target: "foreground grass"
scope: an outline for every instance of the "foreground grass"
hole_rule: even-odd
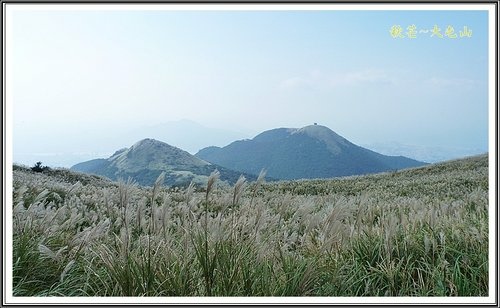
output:
[[[217,173],[212,174],[206,187],[189,187],[184,190],[163,188],[161,175],[154,187],[143,188],[130,183],[115,183],[62,170],[36,174],[17,166],[14,171],[13,240],[13,291],[15,296],[488,296],[488,168],[487,155],[438,165],[384,174],[338,179],[263,183],[263,177],[249,184],[242,177],[233,188],[217,184]]]

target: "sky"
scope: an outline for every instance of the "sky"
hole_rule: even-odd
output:
[[[488,11],[471,11],[297,10],[260,11],[242,10],[219,11],[193,10],[103,10],[97,5],[81,11],[70,6],[53,11],[48,5],[40,8],[13,10],[7,20],[8,48],[11,52],[7,74],[12,98],[13,161],[30,165],[39,160],[48,159],[52,165],[68,166],[134,144],[124,138],[151,126],[188,120],[219,133],[224,130],[232,137],[250,138],[265,130],[281,127],[301,127],[315,123],[324,125],[356,144],[395,142],[425,147],[449,147],[488,151]],[[449,25],[458,37],[452,39],[444,34]],[[416,38],[408,38],[408,26],[416,27]],[[473,32],[470,37],[459,35],[465,27]],[[430,32],[436,26],[443,38]],[[401,26],[401,37],[393,37],[397,32],[397,26]],[[211,140],[196,140],[200,146]]]

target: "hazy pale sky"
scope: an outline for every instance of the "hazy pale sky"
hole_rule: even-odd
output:
[[[76,144],[81,136],[110,139],[130,129],[184,119],[192,120],[208,127],[240,132],[251,137],[262,131],[279,127],[301,127],[317,121],[357,144],[391,141],[420,145],[488,148],[488,11],[342,11],[330,10],[308,11],[237,11],[101,10],[98,5],[75,11],[70,4],[63,10],[51,10],[48,4],[41,9],[13,10],[7,23],[11,54],[11,78],[14,157],[19,153],[50,151],[33,139],[45,138],[45,144],[67,143],[69,137]],[[392,38],[390,30],[395,25],[401,25],[403,38]],[[407,38],[407,26],[416,25],[416,38]],[[448,26],[453,27],[458,38],[452,39],[444,35]],[[472,31],[471,37],[459,37],[465,26]],[[444,37],[430,36],[435,25]]]

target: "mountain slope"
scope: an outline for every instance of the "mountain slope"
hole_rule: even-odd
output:
[[[205,181],[213,170],[218,169],[221,174],[220,180],[233,183],[237,180],[241,173],[230,170],[226,168],[209,163],[178,148],[171,146],[166,143],[152,139],[145,139],[136,143],[129,148],[125,148],[117,151],[110,157],[106,159],[96,159],[80,163],[73,166],[71,170],[105,176],[113,180],[131,178],[141,185],[152,185],[163,170],[166,172],[165,180],[165,184],[179,186],[187,185],[192,180],[201,183]],[[246,174],[246,178],[253,179],[251,175]]]
[[[218,147],[209,147],[199,151],[196,156],[204,160],[235,170],[256,174],[263,168],[267,169],[268,177],[282,179],[317,178],[325,178],[381,172],[424,165],[425,163],[400,156],[386,156],[361,147],[356,145],[324,126],[318,125],[311,125],[299,129],[289,128],[280,128],[266,131],[249,140],[236,141],[222,148]]]

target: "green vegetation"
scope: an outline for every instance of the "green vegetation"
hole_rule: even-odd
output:
[[[31,169],[32,171],[37,172],[41,172],[49,170],[49,167],[48,166],[44,166],[43,167],[42,162],[38,161],[40,162],[35,163],[35,164]]]
[[[488,296],[488,157],[484,155],[431,166],[382,174],[327,180],[311,180],[264,183],[264,174],[250,183],[242,176],[233,187],[218,185],[218,173],[208,175],[208,184],[202,187],[192,184],[182,189],[170,189],[163,186],[165,174],[161,173],[152,187],[141,187],[130,181],[117,183],[65,170],[37,173],[18,166],[14,167],[13,218],[13,292],[15,296]]]

